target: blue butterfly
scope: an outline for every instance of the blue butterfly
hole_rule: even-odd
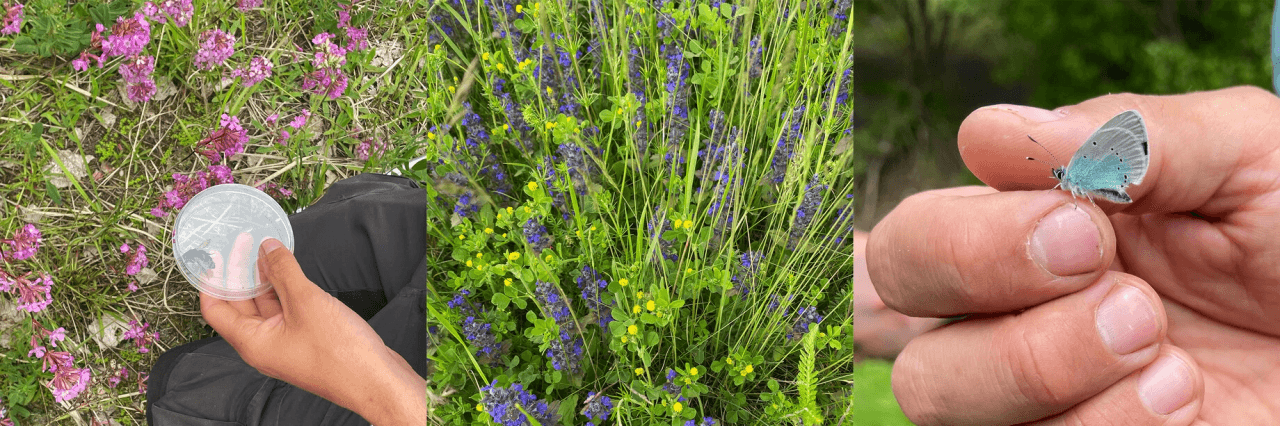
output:
[[[1073,196],[1083,196],[1092,201],[1095,196],[1116,203],[1125,204],[1133,201],[1126,191],[1127,186],[1141,183],[1148,169],[1149,155],[1147,131],[1141,115],[1137,111],[1129,110],[1118,114],[1093,133],[1075,153],[1066,167],[1053,168],[1053,175],[1060,183],[1056,186],[1071,192]],[[1032,138],[1033,142],[1040,144]]]

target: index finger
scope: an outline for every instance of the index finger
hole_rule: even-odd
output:
[[[1115,115],[1125,110],[1138,110],[1146,124],[1150,149],[1149,167],[1143,182],[1126,189],[1135,202],[1127,205],[1098,203],[1108,213],[1123,211],[1131,213],[1202,211],[1212,216],[1232,209],[1248,197],[1233,197],[1227,184],[1243,165],[1273,152],[1277,146],[1268,130],[1275,127],[1275,111],[1280,110],[1280,99],[1265,90],[1246,86],[1213,91],[1170,96],[1108,95],[1051,111],[1016,105],[996,105],[976,110],[965,119],[958,132],[958,147],[967,167],[983,182],[999,190],[1048,189],[1056,184],[1049,166],[1025,157],[1045,158],[1046,148],[1060,164],[1054,166],[1066,166],[1075,152],[1093,132]],[[1029,135],[1042,144],[1044,149],[1029,140]]]

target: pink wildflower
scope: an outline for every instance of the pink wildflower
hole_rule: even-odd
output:
[[[133,292],[137,292],[139,289],[135,281],[130,281],[126,288],[128,291]]]
[[[129,375],[128,368],[122,367],[119,371],[111,376],[108,380],[108,386],[111,388],[116,388],[123,379],[127,379]]]
[[[269,182],[257,187],[260,190],[276,199],[285,199],[293,196],[293,192],[290,190],[274,182]]]
[[[0,268],[0,292],[10,293],[14,287],[16,283],[15,278],[10,275],[6,272]]]
[[[263,2],[262,0],[239,0],[237,6],[238,9],[243,12],[247,12],[249,9],[256,8],[261,6]]]
[[[64,327],[60,327],[56,329],[51,331],[46,331],[49,341],[51,346],[56,348],[59,341],[65,340],[66,335],[66,331]]]
[[[145,267],[149,265],[149,260],[146,255],[146,247],[140,243],[134,252],[134,256],[126,268],[126,274],[131,276],[136,275]]]
[[[86,368],[81,369],[69,368],[57,370],[53,379],[45,385],[50,388],[55,397],[55,402],[65,402],[76,398],[87,386],[91,377],[90,369]]]
[[[27,353],[28,357],[37,358],[43,358],[46,353],[46,348],[41,345],[34,345],[32,349]],[[35,340],[35,336],[33,336],[33,341]]]
[[[155,93],[156,91],[156,87],[154,81],[150,79],[147,79],[141,82],[128,84],[126,91],[127,97],[134,102],[148,102]]]
[[[118,250],[122,253],[127,253],[131,250],[130,246],[126,243],[122,243],[122,244]]]
[[[33,257],[40,246],[42,242],[42,234],[34,224],[26,224],[15,232],[13,239],[2,241],[9,246],[9,250],[0,257],[1,258],[7,257],[14,260],[24,260]]]
[[[194,12],[194,8],[191,0],[164,0],[157,4],[150,2],[146,2],[143,9],[147,17],[154,21],[160,22],[166,17],[172,21],[177,27],[183,27],[189,24]]]
[[[305,126],[307,121],[311,116],[311,112],[307,109],[303,109],[299,115],[295,117],[291,121],[288,125],[296,130],[300,129]]]
[[[279,117],[278,113],[273,113],[265,118],[265,120],[268,124],[269,126],[273,127],[277,125],[277,120],[278,122]]]
[[[201,34],[200,39],[200,48],[197,52],[194,61],[195,66],[199,69],[204,70],[208,70],[224,63],[234,52],[235,37],[219,29],[208,30]]]
[[[154,332],[149,333],[145,330],[149,327],[149,323],[143,323],[139,324],[137,320],[131,320],[129,324],[131,328],[122,334],[122,339],[132,339],[139,353],[149,353],[148,345],[158,338],[158,333]]]
[[[86,71],[89,66],[89,60],[93,59],[99,68],[103,67],[104,63],[104,55],[101,50],[106,38],[101,34],[105,31],[105,27],[101,24],[96,24],[94,30],[91,35],[91,40],[90,47],[80,53],[78,58],[72,61],[73,70],[82,71]],[[95,54],[90,52],[97,52],[100,54]]]
[[[169,210],[179,210],[196,194],[212,185],[232,183],[231,168],[221,165],[214,165],[209,167],[207,172],[203,171],[187,176],[176,174],[171,175],[175,181],[174,188],[164,193],[161,197],[158,205],[150,211],[152,215],[158,217],[166,217]]]
[[[346,48],[350,51],[360,51],[369,48],[368,37],[368,30],[364,28],[349,27],[345,29],[348,41]]]
[[[257,56],[251,59],[248,67],[241,69],[236,69],[232,71],[232,77],[241,77],[243,86],[248,87],[252,86],[268,78],[272,75],[273,64],[266,58],[262,56]]]
[[[228,158],[244,151],[245,145],[248,141],[247,132],[240,124],[238,117],[221,114],[220,128],[208,137],[198,143],[201,153],[214,163],[224,158]]]
[[[140,55],[150,39],[150,24],[142,13],[138,12],[131,18],[118,17],[117,22],[111,29],[111,34],[103,41],[101,46],[104,53],[107,57],[120,56],[129,56]]]
[[[42,351],[40,357],[42,361],[42,370],[52,372],[62,369],[69,369],[73,367],[74,360],[74,356],[68,352],[60,351],[52,351],[46,352]]]
[[[340,9],[336,12],[338,17],[337,28],[350,28],[350,15],[347,10],[348,6],[344,4],[340,4]]]
[[[150,56],[138,55],[129,58],[119,66],[119,72],[126,82],[131,83],[139,83],[145,80],[150,80],[150,77],[154,70],[155,64],[155,56]]]
[[[15,285],[18,291],[18,309],[33,313],[39,312],[45,309],[52,302],[51,295],[51,287],[53,283],[52,279],[47,274],[43,274],[34,281],[27,280],[26,277],[15,279]]]
[[[304,77],[302,89],[311,91],[312,93],[325,95],[332,99],[336,99],[343,94],[348,83],[348,78],[340,69],[334,68],[323,68],[312,72]]]
[[[316,48],[313,60],[313,65],[317,68],[325,68],[338,67],[344,65],[346,61],[345,55],[347,51],[333,42],[332,40],[335,36],[331,33],[325,32],[317,35],[313,37],[312,42]]]
[[[369,137],[362,140],[362,141],[356,148],[356,157],[362,161],[368,161],[373,156],[381,156],[387,149],[389,144],[385,141],[377,140],[373,137]]]
[[[16,34],[20,31],[24,17],[24,4],[16,2],[10,6],[7,1],[4,3],[6,15],[2,21],[3,25],[0,29],[0,35],[12,34]]]

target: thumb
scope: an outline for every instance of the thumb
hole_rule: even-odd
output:
[[[1056,184],[1049,167],[1039,162],[1025,160],[1029,155],[1052,163],[1055,158],[1065,167],[1075,152],[1096,129],[1120,112],[1133,109],[1141,114],[1147,126],[1150,154],[1148,171],[1141,184],[1130,186],[1126,191],[1136,201],[1130,205],[1099,204],[1107,213],[1183,212],[1201,209],[1212,201],[1215,208],[1225,210],[1235,207],[1221,204],[1246,200],[1214,200],[1227,197],[1219,191],[1246,164],[1277,149],[1275,120],[1280,113],[1280,99],[1260,88],[1246,86],[1213,91],[1170,96],[1146,96],[1130,94],[1107,95],[1051,111],[1018,105],[996,105],[978,109],[966,118],[958,132],[958,148],[967,166],[982,181],[999,190],[1048,189]],[[1046,157],[1044,150],[1029,140],[1029,134],[1053,154]]]
[[[293,254],[279,241],[273,238],[267,238],[261,243],[258,261],[261,274],[271,283],[277,294],[283,308],[301,298],[306,298],[309,294],[319,289],[305,276]]]

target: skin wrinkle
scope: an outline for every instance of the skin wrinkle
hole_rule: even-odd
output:
[[[1013,361],[1008,364],[1017,367],[1012,370],[1014,374],[1008,377],[1013,379],[1018,390],[1017,395],[1024,399],[1017,405],[1022,406],[1061,406],[1064,402],[1064,395],[1060,395],[1051,387],[1046,384],[1044,378],[1049,376],[1039,361],[1041,357],[1036,355],[1037,351],[1026,334],[1026,329],[1017,329],[1011,326],[1012,321],[1002,321],[1001,330],[997,335],[1007,335],[1011,336],[1005,345],[1005,358]]]

